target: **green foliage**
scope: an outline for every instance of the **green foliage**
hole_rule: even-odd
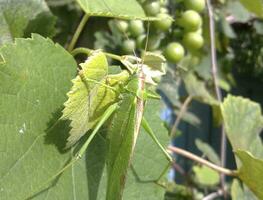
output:
[[[34,34],[31,39],[16,39],[15,44],[8,44],[0,49],[0,54],[4,61],[0,65],[0,97],[1,101],[0,108],[1,112],[0,123],[0,134],[2,139],[0,141],[0,178],[1,198],[6,200],[17,199],[24,199],[37,190],[50,177],[60,170],[65,163],[71,156],[71,152],[62,154],[65,143],[67,131],[67,123],[59,123],[51,129],[55,122],[58,120],[63,103],[66,99],[65,93],[70,89],[70,80],[74,77],[77,65],[73,57],[60,46],[55,44],[50,40]],[[61,199],[66,199],[73,196],[72,184],[73,185],[71,172],[66,172],[61,178],[62,182],[58,183],[54,188],[50,190],[50,198],[45,191],[41,196],[50,199],[55,196],[60,196]],[[78,174],[75,180],[78,183],[83,182]],[[78,170],[82,164],[81,163],[74,169]],[[83,186],[83,191],[87,190]],[[80,196],[85,194],[79,193]]]
[[[244,98],[240,97],[235,97],[230,95],[223,101],[225,102],[221,105],[221,109],[225,127],[226,133],[234,150],[240,150],[238,149],[246,150],[250,152],[255,156],[259,158],[263,158],[263,148],[261,140],[259,136],[260,131],[263,127],[263,117],[261,114],[261,110],[260,105],[256,103]]]
[[[231,196],[232,200],[256,200],[258,199],[246,186],[242,187],[242,185],[238,179],[234,179],[232,182],[231,189]]]
[[[240,0],[240,1],[243,5],[245,8],[254,13],[258,16],[262,18],[263,16],[263,4],[261,0],[255,0],[251,1],[247,0]]]
[[[218,101],[210,94],[206,87],[204,82],[198,79],[195,75],[191,73],[187,73],[187,74],[183,76],[183,78],[185,85],[187,91],[189,95],[198,100],[205,103],[212,105],[218,105]]]
[[[21,1],[13,0],[0,0],[0,45],[8,42],[12,42],[14,38],[19,37],[28,36],[32,33],[39,33],[43,35],[43,36],[47,36],[52,37],[55,32],[55,17],[50,13],[49,9],[44,0],[37,1],[31,0],[25,0]]]
[[[204,142],[199,139],[197,139],[196,138],[195,143],[197,147],[204,155],[205,156],[212,162],[217,165],[220,165],[220,160],[217,154],[213,148],[208,144]]]
[[[250,188],[259,199],[263,199],[263,159],[259,159],[253,156],[252,155],[252,154],[247,151],[246,151],[239,150],[234,153],[238,156],[242,163],[242,165],[238,173],[239,178]]]
[[[220,180],[220,176],[219,176],[218,172],[215,171],[205,166],[195,166],[193,167],[193,171],[195,174],[195,181],[199,184],[203,186],[214,186],[218,184]]]
[[[244,98],[231,96],[229,95],[221,106],[222,114],[224,121],[226,133],[234,150],[237,157],[237,165],[239,169],[238,174],[239,178],[250,188],[259,199],[262,199],[263,195],[261,186],[263,185],[261,176],[263,167],[263,146],[260,138],[259,133],[263,127],[263,118],[261,114],[261,110],[259,105],[249,100]]]
[[[190,97],[210,106],[217,127],[224,122],[226,133],[234,151],[237,165],[237,177],[243,182],[233,181],[231,195],[233,199],[262,199],[263,147],[259,134],[263,127],[263,118],[259,105],[246,98],[228,96],[221,105],[215,98],[209,51],[209,23],[204,0],[167,1],[151,0],[97,0],[45,0],[34,1],[0,0],[0,137],[0,199],[86,199],[93,200],[174,199],[202,199],[219,188],[219,174],[204,166],[194,165],[192,176],[185,176],[185,170],[180,168],[180,161],[174,165],[186,183],[193,183],[182,186],[170,183],[165,178],[171,159],[164,147],[169,144],[169,136],[159,117],[160,101],[147,99],[160,97],[155,91],[161,76],[167,72],[158,88],[160,92],[168,97],[172,114],[176,114],[178,118],[199,128],[203,126],[199,118],[184,106],[185,99]],[[216,30],[215,36],[219,67],[219,86],[228,93],[235,83],[233,71],[262,79],[262,35],[263,31],[262,14],[262,2],[243,0],[221,0],[213,4]],[[220,161],[213,148],[200,140],[196,140],[196,145],[206,158],[219,166]],[[77,46],[87,46],[93,49],[101,48],[104,50],[95,50],[80,48],[73,50],[74,58],[59,45],[44,37],[52,37],[56,34],[54,40],[67,47],[72,37],[77,40]],[[142,126],[146,129],[140,130],[138,135],[137,129],[140,125],[140,108],[136,103],[142,100],[145,106]],[[91,18],[87,25],[81,26],[73,34],[83,12]],[[145,83],[143,90],[138,74],[142,71]],[[166,60],[160,53],[164,51],[169,62],[166,66]],[[32,37],[28,39],[15,39],[18,37]],[[95,17],[110,17],[115,19],[104,19]],[[83,56],[77,53],[88,54],[88,59]],[[117,56],[122,53],[135,55]],[[150,122],[147,128],[146,124],[145,117]],[[76,61],[80,63],[78,71]],[[169,54],[168,47],[173,47]],[[232,182],[227,180],[227,186]],[[122,70],[126,67],[130,71]]]

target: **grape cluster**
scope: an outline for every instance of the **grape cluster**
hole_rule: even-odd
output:
[[[147,42],[147,50],[150,51],[162,50],[166,58],[173,63],[178,63],[188,52],[193,53],[201,49],[204,43],[204,40],[202,36],[202,18],[200,14],[205,9],[205,0],[162,0],[164,1],[156,0],[139,0],[146,14],[151,17],[156,17],[160,19],[152,22],[150,22],[149,36],[147,38],[147,31],[149,22],[146,22],[139,20],[126,21],[122,20],[117,20],[117,26],[118,30],[129,37],[129,39],[124,39],[122,46],[123,53],[128,54],[132,53],[134,49],[144,50]]]

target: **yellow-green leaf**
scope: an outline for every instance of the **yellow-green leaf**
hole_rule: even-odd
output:
[[[238,175],[241,180],[250,188],[259,199],[263,199],[263,160],[255,157],[250,153],[247,151],[238,150],[234,153],[238,156],[242,163],[242,165],[238,172]]]
[[[221,109],[225,127],[226,133],[234,150],[243,149],[241,150],[246,150],[250,151],[253,155],[263,159],[263,148],[261,140],[259,134],[263,127],[263,117],[261,114],[261,109],[259,104],[251,101],[245,98],[228,95],[221,106]]]
[[[195,174],[195,178],[198,183],[204,186],[213,186],[219,183],[220,179],[219,173],[215,171],[210,168],[209,168],[205,166],[195,166],[194,165],[193,170]]]
[[[107,83],[111,87],[116,86],[116,90],[118,90],[118,81],[124,80],[128,79],[128,73],[125,71],[119,74],[115,75],[108,75],[108,65],[106,57],[101,51],[97,51],[90,56],[85,63],[81,64],[80,63],[81,69],[78,76],[73,80],[73,86],[68,94],[68,100],[64,103],[65,107],[63,111],[63,115],[60,119],[67,119],[71,120],[70,127],[71,125],[70,135],[68,139],[67,147],[71,146],[79,140],[85,133],[93,128],[100,119],[105,110],[112,104],[117,101],[118,96],[118,92],[114,90],[107,87]]]

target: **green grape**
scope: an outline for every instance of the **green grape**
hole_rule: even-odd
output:
[[[166,58],[170,61],[174,63],[178,63],[184,56],[185,55],[185,51],[183,47],[180,43],[174,42],[173,42],[169,44],[168,45],[165,50],[164,54]]]
[[[196,11],[192,10],[188,10],[184,12],[181,17],[179,21],[179,24],[184,28],[185,28],[186,31],[197,31],[200,27],[202,23],[202,21],[201,17]]]
[[[159,20],[157,20],[153,22],[154,27],[159,30],[164,31],[168,31],[171,26],[173,21],[172,21],[171,17],[167,14],[163,13],[161,13],[156,16],[161,19]]]
[[[145,11],[147,15],[153,16],[157,15],[160,11],[160,3],[157,1],[149,1],[151,2],[147,2],[143,5],[144,11]]]
[[[133,53],[134,49],[135,51],[136,45],[136,44],[134,40],[128,39],[130,40],[127,40],[123,41],[122,46],[122,50],[125,54],[129,54]]]
[[[202,12],[204,10],[205,6],[205,0],[185,0],[184,3],[186,8],[190,10],[194,10],[198,12]]]
[[[204,45],[204,41],[203,37],[199,34],[195,32],[188,32],[190,33],[186,33],[183,38],[183,43],[185,46],[189,51],[194,51],[199,49]]]
[[[132,36],[136,37],[144,33],[145,29],[144,31],[144,26],[142,21],[140,20],[132,20],[131,22],[130,20],[129,27],[129,32],[130,32]]]
[[[116,25],[119,31],[122,32],[126,32],[128,29],[128,22],[123,20],[118,20],[116,23]]]

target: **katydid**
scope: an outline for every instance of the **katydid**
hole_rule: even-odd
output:
[[[121,199],[124,188],[127,171],[130,165],[134,149],[141,124],[170,162],[173,161],[171,157],[157,139],[147,122],[143,117],[143,108],[147,97],[151,97],[156,98],[156,96],[151,94],[147,94],[144,81],[152,82],[151,75],[152,71],[158,74],[163,74],[162,70],[163,58],[152,53],[146,53],[142,59],[135,56],[124,56],[119,60],[126,66],[129,71],[123,70],[119,73],[115,74],[110,74],[106,56],[102,51],[93,51],[86,62],[79,65],[82,67],[77,76],[73,81],[73,86],[68,95],[68,100],[64,105],[63,116],[59,119],[66,120],[70,120],[71,129],[66,148],[72,147],[76,143],[89,131],[92,131],[87,140],[80,149],[74,156],[70,162],[46,182],[46,184],[54,179],[83,156],[90,143],[103,125],[108,127],[107,136],[108,145],[107,166],[108,179],[106,200],[116,200]],[[136,64],[132,64],[135,60]]]

